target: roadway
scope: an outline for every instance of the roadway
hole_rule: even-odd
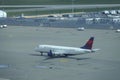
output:
[[[59,28],[39,27],[34,27],[14,26],[8,26],[8,28],[2,29],[0,29],[0,79],[17,80],[80,80],[119,80],[120,78],[119,73],[120,75],[120,50],[119,52],[120,45],[119,40],[120,42],[120,34],[115,32],[114,30],[105,30],[91,29],[87,29],[84,31],[78,31],[74,28]],[[69,58],[62,58],[47,60],[45,60],[44,61],[45,57],[39,55],[39,53],[35,52],[34,49],[38,44],[51,44],[55,45],[68,46],[79,47],[83,45],[89,38],[90,36],[94,36],[95,38],[94,48],[100,48],[101,50],[94,54],[90,54],[74,56]]]
[[[120,4],[87,4],[83,5],[1,5],[0,8],[18,8],[16,9],[6,10],[4,11],[11,12],[16,12],[29,11],[33,11],[40,10],[38,11],[52,10],[66,9],[73,9],[71,8],[78,9],[84,9],[97,8],[101,8],[114,7],[120,7]],[[17,9],[20,8],[22,9]]]

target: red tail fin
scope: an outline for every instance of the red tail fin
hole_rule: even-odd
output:
[[[80,48],[87,49],[92,49],[93,41],[94,41],[94,37],[91,37],[83,47]]]

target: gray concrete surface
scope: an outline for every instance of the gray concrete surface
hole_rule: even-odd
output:
[[[18,9],[6,10],[4,11],[11,12],[16,12],[29,11],[33,11],[40,10],[38,11],[52,10],[65,9],[73,9],[71,8],[78,9],[83,9],[94,8],[98,7],[96,8],[102,8],[115,7],[120,7],[120,4],[90,4],[78,5],[74,4],[76,5],[1,5],[0,8],[3,7],[1,8],[5,8],[10,7],[8,8],[12,7],[13,8],[18,7],[23,8],[24,7],[29,9]]]
[[[120,45],[120,34],[115,32],[114,30],[103,30],[91,29],[87,29],[84,31],[77,31],[77,29],[73,28],[63,28],[33,27],[13,26],[8,26],[8,28],[2,29],[0,29],[0,78],[8,79],[13,80],[119,80],[120,78],[119,73],[120,75],[120,49],[119,51]],[[79,47],[83,45],[91,36],[95,36],[94,48],[98,48],[102,49],[94,54],[92,54],[80,55],[67,58],[58,58],[56,59],[44,60],[46,58],[38,54],[40,53],[34,52],[34,48],[39,44],[47,44],[67,46]]]

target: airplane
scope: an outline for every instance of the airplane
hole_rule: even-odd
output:
[[[47,56],[51,58],[56,57],[66,57],[71,56],[84,54],[91,53],[98,51],[100,49],[92,49],[94,38],[95,37],[91,37],[86,43],[85,45],[79,48],[75,47],[69,47],[63,46],[49,45],[38,45],[35,49],[36,52],[40,52],[42,57],[43,55],[43,53],[47,53],[46,57]]]

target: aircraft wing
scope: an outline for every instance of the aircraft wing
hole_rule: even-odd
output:
[[[63,50],[54,50],[56,51],[52,51],[52,53],[57,54],[66,54],[67,52]]]
[[[64,50],[56,50],[52,52],[53,54],[58,55],[68,56],[77,55],[73,53],[74,54],[72,54]]]

